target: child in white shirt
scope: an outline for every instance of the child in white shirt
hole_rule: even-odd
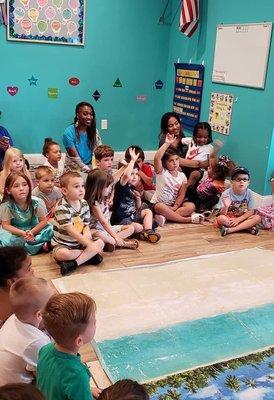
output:
[[[188,186],[192,187],[202,178],[204,170],[208,168],[210,155],[213,151],[213,146],[209,143],[212,143],[212,133],[211,126],[206,122],[201,122],[195,125],[192,138],[188,137],[182,138],[182,143],[188,145],[188,151],[187,149],[186,159],[191,160],[195,160],[199,162],[199,168],[184,168],[184,171],[188,178]]]
[[[18,279],[11,287],[10,292],[10,300],[14,313],[9,317],[0,330],[0,386],[14,382],[31,383],[35,375],[38,358],[38,353],[41,348],[50,342],[49,337],[38,328],[42,328],[41,323],[42,322],[41,311],[49,299],[54,293],[53,289],[47,281],[42,278],[32,277]]]
[[[60,176],[63,174],[64,170],[64,163],[62,160],[62,156],[60,146],[57,142],[53,141],[52,138],[46,138],[44,142],[42,153],[47,159],[47,160],[44,164],[45,166],[49,166],[54,171],[55,185],[60,187],[59,182]]]

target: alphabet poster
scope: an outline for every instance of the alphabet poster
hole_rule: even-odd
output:
[[[231,118],[234,96],[229,94],[220,93],[213,92],[211,95],[210,105],[209,118],[209,122],[211,126],[213,131],[218,132],[225,135],[229,135],[230,131]]]
[[[184,128],[192,131],[195,124],[199,122],[201,106],[202,95],[204,75],[204,66],[200,65],[184,63],[177,63],[175,66],[175,82],[173,106],[173,111],[177,113],[180,117],[183,127]]]
[[[8,28],[7,30],[8,40],[48,43],[55,44],[84,45],[84,22],[85,0],[10,0],[8,11]]]

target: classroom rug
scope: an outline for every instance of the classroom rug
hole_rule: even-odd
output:
[[[242,357],[203,367],[177,374],[169,376],[163,379],[145,384],[151,400],[189,400],[193,399],[220,400],[274,400],[274,348],[272,347],[264,351],[252,354]]]
[[[126,377],[147,381],[187,369],[247,354],[274,345],[273,315],[274,311],[274,278],[273,251],[256,248],[220,254],[204,256],[159,264],[108,270],[97,270],[87,274],[76,274],[52,281],[60,292],[81,291],[93,297],[97,304],[97,313],[96,350],[105,370],[112,381]]]

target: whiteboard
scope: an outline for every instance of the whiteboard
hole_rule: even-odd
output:
[[[269,51],[271,39],[272,25],[271,21],[263,23],[217,25],[214,61],[212,77],[212,81],[219,83],[252,87],[264,89],[266,75]]]

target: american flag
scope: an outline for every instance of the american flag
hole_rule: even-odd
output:
[[[191,37],[196,30],[198,25],[199,13],[199,0],[182,0],[182,5],[180,19],[180,31],[186,35],[186,36]]]

